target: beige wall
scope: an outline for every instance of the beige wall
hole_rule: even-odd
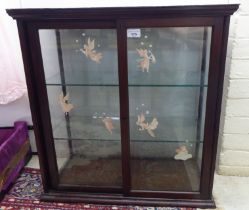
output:
[[[239,11],[234,14],[231,20],[231,27],[229,35],[229,46],[227,56],[226,74],[225,79],[223,102],[223,106],[220,130],[220,154],[218,158],[218,173],[225,175],[232,175],[249,176],[249,1],[246,0],[234,1],[235,2],[241,3]]]

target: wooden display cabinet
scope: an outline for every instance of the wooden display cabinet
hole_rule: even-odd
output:
[[[42,200],[136,205],[213,207],[212,190],[218,134],[224,72],[230,15],[238,9],[238,5],[211,5],[205,6],[106,8],[58,9],[7,9],[8,14],[17,20],[37,145],[44,189]]]

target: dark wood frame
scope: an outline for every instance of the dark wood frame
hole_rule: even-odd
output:
[[[213,207],[215,206],[212,196],[213,179],[217,146],[223,82],[230,15],[238,9],[238,5],[224,5],[161,7],[105,8],[59,9],[11,9],[7,11],[17,22],[25,69],[35,133],[44,189],[43,200],[58,201],[66,201],[73,202],[78,201],[111,204],[127,204],[142,205],[165,206]],[[126,29],[130,27],[169,27],[194,26],[212,26],[212,31],[211,52],[210,56],[207,100],[206,107],[205,130],[200,187],[200,192],[151,191],[135,190],[131,190],[130,163],[130,158],[129,115],[128,87],[127,54]],[[65,28],[113,28],[117,30],[120,103],[122,158],[123,188],[104,188],[73,186],[60,185],[58,182],[58,170],[56,161],[48,103],[38,32],[39,29],[62,29]]]

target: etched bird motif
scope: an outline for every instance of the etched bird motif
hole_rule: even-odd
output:
[[[100,63],[100,60],[103,58],[102,53],[97,53],[95,49],[94,50],[95,46],[95,42],[94,38],[92,41],[89,37],[87,40],[87,44],[84,44],[83,49],[80,49],[80,50],[86,57],[91,59],[93,61],[97,63]]]
[[[69,95],[68,93],[65,97],[62,92],[59,96],[59,101],[62,109],[64,113],[68,113],[74,108],[73,104],[69,103],[68,104],[69,99]]]
[[[146,71],[149,72],[150,61],[147,50],[145,49],[146,50],[140,49],[136,49],[138,53],[141,58],[138,62],[138,67],[141,68],[142,72]]]
[[[112,121],[112,119],[108,117],[106,117],[102,119],[102,121],[104,124],[106,128],[109,132],[111,135],[112,133],[112,131],[114,128]]]
[[[139,131],[141,131],[146,130],[149,134],[150,136],[155,137],[155,135],[153,131],[154,130],[157,128],[159,123],[158,122],[156,118],[153,118],[153,119],[151,123],[145,122],[145,117],[143,113],[142,112],[139,116],[138,114],[138,119],[136,123],[139,127],[140,125]]]
[[[193,157],[191,156],[193,155],[189,154],[187,147],[183,145],[176,149],[176,155],[174,157],[175,160],[184,160],[184,161],[189,159]]]
[[[146,71],[149,72],[150,62],[155,63],[156,61],[155,57],[151,52],[150,50],[149,53],[147,49],[136,49],[138,53],[141,58],[138,62],[138,66],[142,71],[142,72]]]

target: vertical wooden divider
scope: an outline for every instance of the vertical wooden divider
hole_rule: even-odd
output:
[[[119,84],[120,106],[120,113],[121,131],[121,135],[122,167],[123,190],[124,195],[128,195],[130,191],[131,185],[131,181],[130,158],[130,147],[129,124],[129,104],[128,81],[127,48],[127,40],[125,22],[118,19],[116,23],[117,29],[117,34],[118,56],[118,62],[119,80]]]

